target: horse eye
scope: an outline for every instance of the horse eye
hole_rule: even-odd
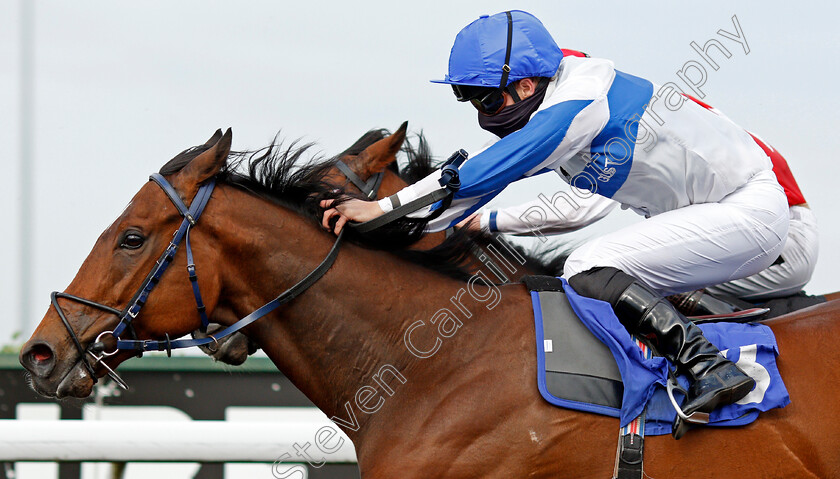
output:
[[[144,242],[144,237],[136,233],[127,233],[124,237],[120,245],[120,247],[128,249],[137,249],[141,247]]]

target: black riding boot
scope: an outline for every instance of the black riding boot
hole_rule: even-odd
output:
[[[569,282],[576,291],[583,295],[610,302],[623,325],[631,332],[647,339],[657,352],[676,365],[679,372],[689,375],[692,381],[682,410],[688,415],[697,412],[709,413],[717,407],[733,403],[748,394],[755,385],[754,380],[739,369],[736,365],[719,354],[719,350],[704,337],[700,328],[683,317],[673,306],[654,291],[619,270],[612,268],[597,268],[571,277]],[[679,438],[685,430],[675,423],[675,437]]]

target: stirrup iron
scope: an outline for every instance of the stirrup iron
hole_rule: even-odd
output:
[[[687,393],[677,382],[671,375],[668,379],[666,388],[668,397],[678,416],[682,421],[693,424],[708,424],[709,420],[709,413],[707,413],[696,411],[688,415],[685,413],[677,402],[674,396],[674,390],[678,391],[686,397],[688,397]]]

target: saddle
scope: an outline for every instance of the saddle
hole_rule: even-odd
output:
[[[619,417],[622,426],[627,424],[646,407],[659,410],[659,396],[663,398],[661,413],[668,415],[661,428],[649,423],[654,418],[648,417],[650,434],[670,434],[670,426],[675,414],[665,391],[669,375],[669,363],[661,356],[645,358],[642,350],[618,320],[609,303],[580,296],[562,279],[544,276],[531,276],[522,278],[531,295],[534,308],[538,363],[538,383],[544,398],[552,404],[578,410]],[[727,358],[750,369],[759,371],[760,403],[742,402],[711,414],[710,425],[742,425],[746,416],[754,420],[758,413],[774,407],[782,407],[789,402],[786,389],[776,366],[775,358],[778,353],[775,337],[768,327],[755,323],[706,322],[699,325],[710,342],[720,349]],[[685,387],[687,380],[680,380]]]
[[[526,276],[521,280],[530,291],[534,312],[537,358],[537,384],[543,399],[556,406],[619,418],[620,431],[614,478],[622,479],[641,478],[644,435],[670,434],[678,406],[675,391],[686,391],[689,383],[685,377],[675,378],[665,358],[654,356],[645,343],[632,337],[621,324],[608,303],[580,296],[564,280],[548,276]],[[742,400],[709,414],[708,426],[740,426],[755,421],[760,412],[790,404],[790,399],[775,362],[778,350],[773,332],[766,326],[753,323],[718,322],[730,315],[706,317],[699,326],[708,340],[720,349],[721,353],[756,379],[756,388]],[[733,315],[743,321],[743,311]],[[764,311],[745,313],[760,316]]]
[[[643,434],[654,435],[670,434],[678,403],[675,392],[688,389],[688,380],[681,377],[669,383],[670,368],[665,358],[653,355],[643,342],[634,340],[618,320],[608,303],[580,296],[562,279],[544,276],[528,276],[522,280],[530,292],[534,309],[539,392],[547,402],[560,407],[619,418],[621,433],[617,455],[616,478],[640,477]],[[789,404],[789,397],[775,363],[778,350],[773,333],[768,327],[753,323],[708,322],[721,319],[716,317],[699,324],[708,340],[720,349],[722,354],[756,378],[756,388],[743,400],[709,414],[708,426],[737,426],[747,424],[757,419],[760,412]],[[623,464],[623,473],[619,474],[619,464]]]

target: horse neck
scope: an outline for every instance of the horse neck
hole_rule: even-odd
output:
[[[353,405],[357,390],[371,383],[385,365],[398,372],[411,369],[419,359],[406,348],[403,337],[410,325],[420,319],[428,320],[463,284],[385,253],[379,253],[345,243],[331,269],[314,285],[291,302],[246,329],[246,334],[254,339],[284,374],[317,406],[328,415],[348,419],[347,405]],[[258,308],[313,270],[327,254],[336,239],[299,215],[228,186],[223,186],[226,195],[213,195],[230,200],[211,203],[207,213],[210,233],[219,243],[227,260],[221,274],[222,291],[217,307],[231,308],[239,318]],[[364,432],[368,415],[357,413],[358,434]],[[447,366],[442,356],[435,363],[436,371],[444,373]],[[386,379],[393,384],[392,374]]]

